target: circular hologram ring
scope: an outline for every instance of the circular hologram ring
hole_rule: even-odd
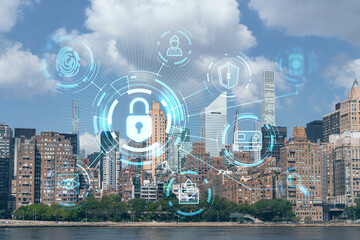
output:
[[[198,174],[196,171],[188,170],[170,176],[168,184],[165,189],[166,189],[166,197],[169,198],[171,192],[174,193],[176,192],[176,199],[169,200],[168,203],[170,207],[176,208],[176,216],[181,217],[185,217],[194,216],[201,213],[205,210],[205,205],[210,206],[212,205],[215,197],[215,193],[214,189],[206,178],[198,182]],[[191,210],[191,212],[186,211],[188,205],[197,206],[199,207]],[[204,201],[200,201],[200,197],[204,197]],[[201,195],[201,189],[206,192]]]
[[[166,84],[161,81],[155,73],[147,72],[133,72],[131,75],[122,77],[112,82],[109,87],[99,93],[93,103],[93,106],[97,108],[97,114],[93,118],[95,136],[104,136],[103,139],[99,139],[102,151],[118,151],[122,156],[121,160],[129,164],[138,165],[145,165],[152,164],[152,160],[163,156],[167,149],[173,145],[180,144],[182,140],[179,133],[186,127],[185,108],[176,95]],[[115,128],[122,129],[126,129],[126,131],[120,131],[121,137],[116,136]],[[162,164],[163,160],[158,162]]]
[[[228,146],[223,151],[225,159],[229,164],[245,167],[258,167],[272,164],[275,160],[272,154],[277,138],[278,130],[276,126],[272,124],[266,124],[261,128],[261,120],[255,114],[241,114],[236,116],[236,119],[231,124],[227,123],[224,128],[221,135],[222,136],[221,141],[217,141],[223,146]]]
[[[294,47],[278,54],[276,60],[278,63],[279,71],[284,74],[287,84],[292,85],[297,85],[303,82],[306,77],[313,73],[317,67],[317,61],[314,52],[308,52],[303,49],[299,47]]]
[[[238,53],[233,57],[231,57],[227,54],[221,59],[215,62],[211,62],[208,68],[208,72],[204,81],[207,88],[210,92],[214,91],[217,94],[227,92],[226,97],[230,100],[237,100],[242,97],[239,93],[250,86],[252,75],[252,71],[249,63],[250,61],[247,56],[242,53]]]
[[[192,36],[189,31],[181,27],[180,26],[177,30],[173,31],[168,30],[161,34],[160,38],[157,42],[157,58],[159,61],[167,66],[183,66],[190,62],[192,55]]]
[[[95,80],[99,70],[99,62],[96,62],[92,51],[88,42],[81,36],[72,36],[67,35],[63,36],[52,37],[48,42],[45,48],[42,59],[42,66],[43,76],[50,81],[56,81],[56,91],[61,92],[66,91],[79,92],[87,88]]]
[[[86,201],[82,203],[78,201],[86,200],[91,194],[96,195],[96,184],[94,181],[94,176],[92,171],[87,165],[82,162],[78,162],[75,167],[62,167],[48,173],[48,177],[55,180],[53,181],[46,181],[44,189],[52,189],[56,188],[55,197],[55,202],[66,209],[70,209],[79,208],[86,204]]]

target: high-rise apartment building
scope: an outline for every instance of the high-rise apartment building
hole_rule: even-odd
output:
[[[284,146],[281,150],[280,164],[283,174],[281,190],[282,197],[289,201],[293,204],[294,211],[297,216],[302,218],[309,217],[314,221],[324,221],[323,205],[322,174],[322,165],[321,150],[319,146],[307,140],[306,132],[304,127],[295,127],[292,138],[286,142]]]
[[[312,142],[312,143],[316,143],[319,139],[320,142],[323,142],[323,121],[321,120],[315,120],[306,124],[306,132],[308,140]]]
[[[78,193],[75,188],[73,189],[67,189],[66,184],[68,183],[64,179],[76,178],[76,173],[74,170],[76,166],[76,160],[73,156],[72,151],[72,146],[70,140],[67,140],[57,132],[42,132],[41,135],[35,135],[36,146],[41,160],[41,183],[40,190],[41,194],[40,198],[40,202],[44,204],[51,205],[56,203],[68,205],[75,204],[77,201],[77,197]]]
[[[17,174],[15,187],[16,191],[15,197],[16,201],[16,208],[29,205],[36,203],[40,203],[40,188],[41,182],[40,178],[41,170],[41,157],[36,146],[36,142],[34,137],[30,138],[31,139],[26,138],[22,135],[19,146],[17,150],[17,167],[18,171]]]
[[[14,174],[14,178],[16,178],[17,174],[17,163],[18,155],[17,151],[20,146],[21,142],[21,138],[23,137],[27,139],[31,139],[36,133],[36,129],[28,128],[15,128],[14,135],[14,168],[13,170]]]
[[[205,148],[206,152],[209,152],[211,157],[215,156],[219,156],[221,151],[225,146],[222,142],[220,136],[227,122],[227,102],[226,91],[217,98],[207,107],[202,110],[200,114],[200,133],[201,141],[205,144]]]
[[[344,204],[348,206],[355,205],[356,198],[360,193],[360,132],[345,132],[340,135],[333,135],[329,138],[331,142],[329,143],[333,145],[333,172],[334,190],[334,194],[336,202]]]
[[[0,210],[8,208],[8,201],[10,196],[11,190],[11,181],[13,173],[12,168],[13,170],[13,151],[12,144],[13,146],[12,133],[12,129],[8,125],[0,124]]]
[[[262,101],[263,99],[262,106],[262,125],[268,124],[273,125],[275,124],[275,72],[273,71],[265,71],[263,72],[262,81]]]
[[[105,191],[109,191],[118,190],[119,186],[119,175],[121,172],[121,158],[122,156],[117,149],[112,151],[107,151],[104,156],[102,162],[103,175],[102,180],[103,178],[101,190]]]
[[[160,104],[153,101],[151,105],[151,110],[150,108],[149,114],[152,120],[152,135],[146,141],[146,145],[149,146],[155,144],[159,145],[148,152],[146,161],[152,163],[150,164],[143,165],[143,169],[151,173],[154,178],[156,172],[156,168],[165,163],[166,159],[166,155],[165,150],[163,146],[166,141],[166,122],[165,113],[160,108]]]
[[[335,111],[331,113],[327,114],[323,116],[323,141],[325,142],[329,142],[329,136],[332,134],[340,134],[340,107],[341,103],[337,103],[335,106]]]
[[[118,188],[119,175],[121,171],[121,160],[122,156],[119,151],[119,132],[115,131],[112,132],[108,131],[101,131],[101,151],[102,155],[100,164],[100,183],[102,191],[110,191],[117,190]]]

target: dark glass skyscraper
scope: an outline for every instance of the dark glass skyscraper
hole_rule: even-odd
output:
[[[323,116],[323,141],[325,142],[329,142],[329,136],[332,134],[340,134],[340,107],[341,103],[337,103],[335,106],[335,111],[326,115]]]
[[[60,135],[65,137],[65,140],[68,140],[68,138],[71,142],[71,144],[73,148],[73,156],[77,157],[79,153],[79,148],[78,150],[79,142],[78,144],[79,139],[77,134],[70,133],[72,134],[66,133],[60,133]]]
[[[11,165],[13,165],[13,149],[12,145],[13,141],[12,136],[12,129],[7,125],[0,124],[0,210],[7,209],[8,202],[10,195],[11,185],[11,181],[13,173],[11,170]]]
[[[321,120],[315,120],[306,124],[306,133],[308,140],[312,142],[312,143],[316,143],[319,139],[321,143],[322,141],[323,143],[323,121]]]
[[[15,128],[14,133],[14,137],[17,138],[21,138],[21,136],[23,136],[27,139],[29,139],[34,136],[36,135],[36,129],[32,128]]]
[[[280,149],[285,146],[284,145],[284,141],[286,137],[287,139],[287,127],[282,127],[278,126],[280,127],[274,127],[276,133],[274,135],[274,146],[271,153],[271,156],[276,158],[276,163],[278,167],[278,165],[280,161]],[[271,141],[271,136],[267,130],[266,131],[266,127],[262,127],[262,130],[261,128],[263,138],[261,154],[263,156],[270,147]]]

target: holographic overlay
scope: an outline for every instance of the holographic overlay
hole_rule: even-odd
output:
[[[308,52],[303,49],[298,47],[295,47],[278,54],[277,59],[278,64],[280,73],[283,73],[286,79],[286,83],[290,85],[297,85],[303,82],[308,76],[314,72],[317,67],[317,63],[316,58],[313,52]]]
[[[223,157],[232,165],[245,167],[258,167],[271,164],[271,162],[275,161],[272,155],[273,148],[276,142],[276,135],[278,132],[276,125],[265,124],[261,129],[261,120],[255,115],[250,113],[248,114],[241,114],[231,123],[227,123],[221,134],[221,138],[216,141],[219,145],[226,146],[222,153],[224,153]],[[263,140],[263,135],[269,136],[270,142],[265,144]],[[243,157],[243,153],[250,153],[250,159]]]
[[[185,29],[180,26],[177,30],[173,31],[168,30],[161,34],[157,43],[157,59],[163,64],[167,66],[183,66],[190,62],[192,55],[192,35]]]
[[[85,200],[95,191],[93,179],[94,179],[92,172],[89,167],[85,164],[79,161],[75,167],[63,167],[49,173],[45,182],[44,190],[51,191],[55,191],[55,202],[66,209],[70,210],[76,208],[82,207],[86,202],[80,205],[78,201]],[[54,181],[47,181],[50,179],[54,179]]]
[[[43,73],[46,79],[57,81],[56,89],[58,92],[71,91],[75,93],[82,91],[92,84],[98,74],[100,63],[95,58],[88,42],[83,37],[79,36],[74,37],[69,35],[67,36],[59,36],[57,37],[53,36],[48,42],[45,48],[42,59],[42,67]]]
[[[166,197],[169,198],[172,193],[176,195],[176,201],[172,200],[168,201],[169,206],[175,208],[176,210],[175,216],[182,218],[194,216],[203,212],[207,209],[205,208],[212,206],[215,196],[215,191],[213,185],[206,179],[201,180],[199,181],[198,177],[198,173],[195,171],[190,170],[186,171],[181,171],[181,172],[172,174],[169,179],[168,183],[165,189],[166,193]]]
[[[107,151],[118,151],[121,155],[121,161],[134,165],[147,165],[152,163],[152,159],[162,156],[166,152],[168,148],[174,145],[181,146],[182,141],[178,134],[175,134],[175,130],[180,131],[184,130],[187,122],[186,117],[185,108],[183,104],[172,89],[167,86],[160,78],[159,74],[145,71],[133,71],[130,75],[119,78],[113,81],[108,85],[100,90],[94,100],[93,105],[97,110],[97,115],[93,115],[93,120],[94,132],[97,137],[101,136],[101,132],[107,132],[104,137],[110,139],[106,141],[99,139],[99,142],[109,142],[111,146],[101,146],[102,150],[105,147]],[[154,120],[149,113],[153,104],[158,104],[160,112],[164,118]],[[161,138],[156,140],[152,138],[152,134],[158,131],[164,131],[166,135]],[[125,140],[120,142],[114,134],[115,129],[126,129],[126,131],[120,132],[121,138]],[[162,121],[164,129],[158,129],[153,125],[155,120],[155,126],[158,121]],[[159,168],[164,168],[165,162],[161,161]]]
[[[80,67],[80,58],[78,54],[73,48],[69,47],[65,47],[61,48],[57,56],[56,63],[56,69],[58,73],[59,76],[67,77],[69,78],[73,77],[78,74]]]
[[[290,190],[292,189],[300,192],[306,196],[309,196],[310,194],[309,190],[302,184],[303,180],[301,175],[296,172],[297,168],[298,167],[292,167],[282,173],[279,181],[279,185],[277,194],[281,197],[286,196],[285,192],[287,188]]]
[[[207,88],[211,94],[218,95],[225,92],[227,93],[226,96],[229,101],[236,101],[240,98],[234,92],[240,92],[249,87],[249,85],[251,82],[252,72],[248,57],[241,52],[232,57],[228,55],[230,54],[225,54],[224,58],[219,59],[215,62],[211,62],[208,67],[208,71],[206,77],[204,81]]]

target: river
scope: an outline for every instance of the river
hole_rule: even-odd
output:
[[[210,227],[171,227],[167,228],[151,227],[121,227],[116,228],[112,227],[42,227],[40,228],[36,227],[34,228],[7,228],[0,229],[0,239],[17,240],[35,239],[54,240],[90,240],[94,239],[107,240],[113,239],[120,240],[140,239],[155,240],[165,240],[169,239],[176,240],[183,240],[187,239],[200,240],[204,239],[209,240],[217,239],[232,240],[232,239],[251,240],[265,239],[270,240],[302,240],[306,239],[347,240],[360,240],[360,227]]]

